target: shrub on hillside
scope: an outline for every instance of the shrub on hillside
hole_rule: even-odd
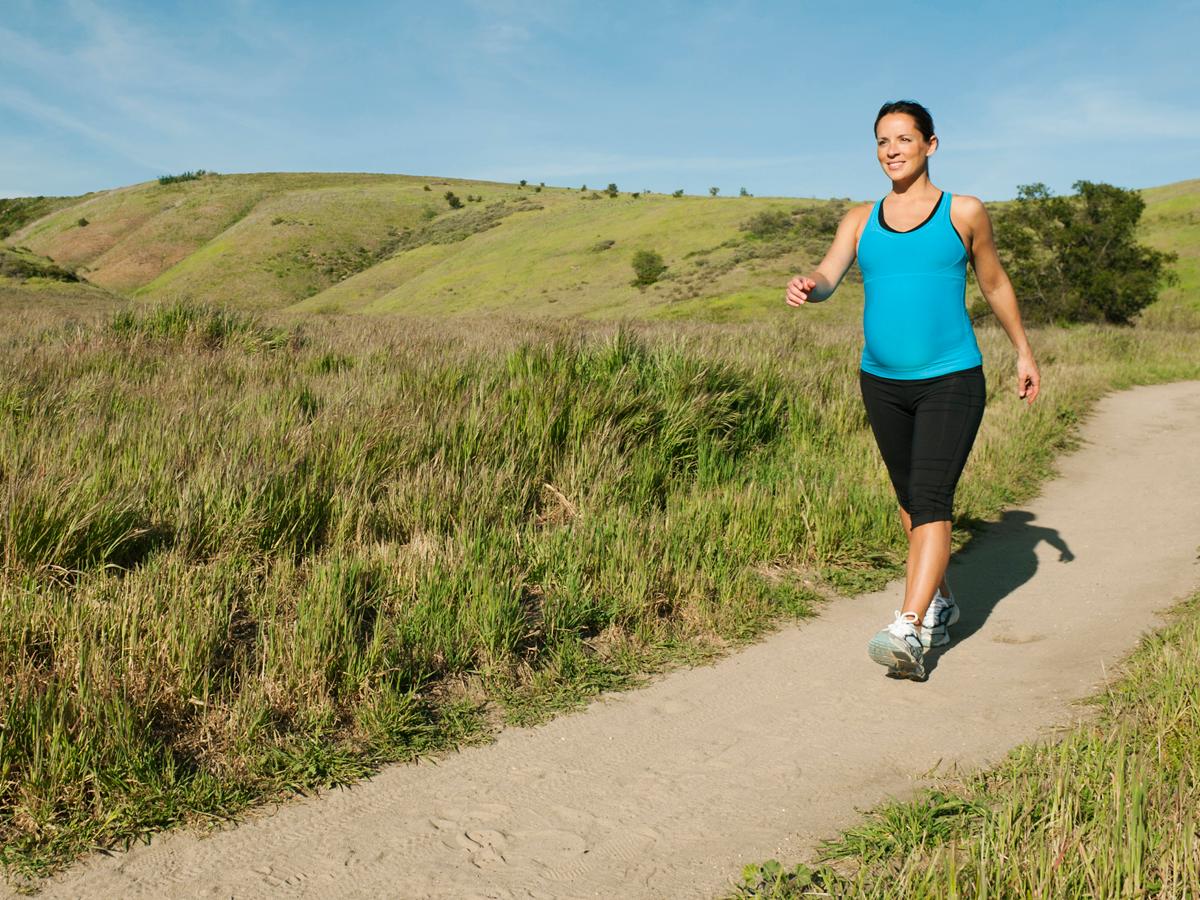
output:
[[[214,175],[217,173],[202,169],[192,171],[188,171],[175,175],[165,175],[158,178],[159,185],[164,185],[200,179],[207,175]]]
[[[80,217],[75,224],[79,227],[86,227],[90,224],[88,219],[85,217]]]
[[[714,186],[709,188],[710,196],[715,197],[719,194],[719,187]]]
[[[776,208],[765,210],[756,214],[740,224],[739,229],[748,233],[753,237],[766,239],[788,233],[793,229],[795,222],[792,215],[785,210]]]
[[[635,278],[631,283],[635,286],[644,287],[656,282],[667,268],[661,255],[655,251],[645,249],[636,251],[632,260],[632,266],[635,273]]]
[[[609,183],[606,192],[609,197],[615,197],[619,194],[617,185],[614,183]]]
[[[684,193],[683,189],[677,189],[672,193],[672,197],[679,198],[683,197]]]
[[[1175,277],[1167,267],[1177,256],[1139,244],[1134,235],[1145,204],[1139,192],[1082,180],[1073,184],[1074,195],[1054,196],[1044,184],[1020,185],[1016,201],[996,214],[996,243],[1027,321],[1039,323],[1103,322],[1126,325],[1158,296],[1159,289]]]
[[[451,209],[457,209],[462,207],[463,203],[461,199],[451,191],[446,191],[444,197]]]
[[[745,187],[741,187],[739,192],[739,196],[744,197],[750,197],[752,196]]]

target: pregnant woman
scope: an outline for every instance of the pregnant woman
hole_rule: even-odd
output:
[[[856,256],[863,274],[865,297],[860,385],[867,416],[899,502],[900,517],[909,541],[904,608],[868,644],[869,655],[895,676],[925,679],[924,652],[949,641],[948,628],[960,617],[956,600],[946,581],[954,493],[983,415],[986,394],[982,359],[965,305],[966,265],[972,263],[983,294],[1016,349],[1017,395],[1031,405],[1039,392],[1040,375],[1022,325],[1015,294],[998,258],[988,212],[976,197],[950,194],[935,187],[929,177],[929,159],[939,146],[929,111],[911,100],[884,104],[875,120],[878,159],[893,188],[881,201],[852,208],[842,219],[827,255],[813,272],[790,280],[785,301],[794,307],[829,299]]]

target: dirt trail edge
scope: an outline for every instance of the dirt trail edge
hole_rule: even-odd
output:
[[[796,858],[888,796],[907,794],[935,764],[978,766],[1079,716],[1072,701],[1093,691],[1144,631],[1159,624],[1157,613],[1200,583],[1197,547],[1200,542],[1200,381],[1129,390],[1103,399],[1084,429],[1085,446],[1060,462],[1060,474],[1033,503],[1007,514],[953,561],[951,579],[964,614],[925,684],[890,680],[865,654],[866,642],[900,604],[901,586],[827,605],[818,619],[785,629],[713,666],[676,672],[638,691],[608,696],[584,711],[532,729],[507,729],[495,743],[415,765],[396,766],[351,789],[295,803],[207,837],[181,831],[125,853],[90,858],[46,886],[46,897],[232,897],[661,898],[710,897],[723,891],[746,861]]]

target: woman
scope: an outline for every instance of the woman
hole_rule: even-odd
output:
[[[949,642],[948,627],[959,619],[958,607],[944,576],[949,562],[953,495],[983,414],[986,393],[982,360],[965,306],[966,264],[973,264],[980,288],[1017,352],[1017,394],[1031,405],[1039,392],[1039,372],[1023,328],[1014,292],[997,255],[990,220],[982,203],[976,197],[944,193],[931,183],[928,162],[939,146],[929,111],[911,100],[884,104],[875,121],[878,160],[893,188],[881,201],[853,208],[843,217],[829,250],[815,271],[789,281],[785,302],[794,307],[829,299],[856,256],[865,279],[864,341],[859,382],[868,418],[900,504],[900,515],[909,543],[904,604],[893,622],[870,639],[869,656],[898,677],[925,678],[924,651]]]

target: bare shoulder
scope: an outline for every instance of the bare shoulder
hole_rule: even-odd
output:
[[[874,201],[857,204],[850,208],[844,215],[843,220],[849,222],[859,224],[867,218],[874,206]]]
[[[862,230],[869,216],[874,204],[869,202],[856,205],[847,210],[843,216],[841,222],[842,227],[849,228],[853,228],[856,235]]]
[[[951,216],[972,224],[981,223],[987,221],[988,216],[986,208],[980,199],[972,195],[954,194],[951,201]]]

